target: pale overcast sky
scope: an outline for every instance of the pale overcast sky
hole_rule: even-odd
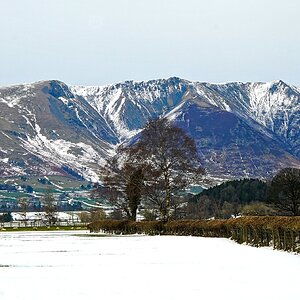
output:
[[[300,0],[294,0],[131,0],[0,0],[0,85],[28,82],[47,79],[59,79],[69,84],[100,85],[127,80],[144,80],[177,76],[187,79],[211,82],[244,81],[269,81],[279,79],[300,86]]]

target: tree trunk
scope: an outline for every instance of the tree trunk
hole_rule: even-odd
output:
[[[165,186],[166,190],[165,205],[165,210],[164,221],[168,221],[168,220],[170,216],[171,198],[171,190],[169,174],[168,169],[164,174]]]

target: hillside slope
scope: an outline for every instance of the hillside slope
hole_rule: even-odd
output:
[[[282,167],[291,166],[300,167],[300,90],[281,81],[266,83],[239,83],[215,84],[192,82],[174,77],[167,79],[153,80],[146,82],[135,82],[131,81],[99,87],[68,86],[60,81],[43,81],[31,84],[6,87],[0,87],[0,177],[24,174],[41,174],[45,175],[56,174],[83,176],[90,180],[98,180],[98,168],[105,158],[113,154],[116,146],[134,136],[142,129],[150,118],[164,116],[186,129],[195,140],[204,165],[211,176],[225,178],[250,176],[259,177],[268,177]]]

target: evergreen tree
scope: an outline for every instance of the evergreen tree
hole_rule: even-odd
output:
[[[0,222],[9,222],[13,221],[13,218],[11,212],[6,212],[8,213],[5,213],[1,215],[0,216]]]
[[[267,184],[261,180],[255,179],[243,179],[239,180],[234,180],[225,182],[220,185],[215,186],[203,191],[197,195],[193,197],[190,201],[191,205],[195,205],[202,206],[201,202],[203,201],[204,197],[208,197],[209,200],[205,200],[206,212],[206,218],[214,217],[219,218],[228,218],[233,215],[235,216],[241,213],[243,206],[253,203],[260,202],[266,202],[267,194]]]

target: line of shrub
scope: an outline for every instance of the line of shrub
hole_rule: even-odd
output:
[[[159,221],[147,221],[135,222],[131,221],[103,220],[92,223],[88,225],[88,229],[92,232],[102,232],[112,234],[137,234],[160,235],[177,235],[211,237],[221,237],[230,238],[239,243],[245,243],[256,247],[267,246],[271,246],[275,249],[300,253],[300,217],[266,216],[255,216],[251,217],[242,217],[233,219],[219,220],[177,220],[165,222]]]
[[[2,232],[9,232],[28,231],[60,231],[79,230],[86,230],[87,228],[87,227],[83,225],[81,226],[40,226],[34,227],[36,226],[20,227],[0,227],[0,235],[1,233]]]

